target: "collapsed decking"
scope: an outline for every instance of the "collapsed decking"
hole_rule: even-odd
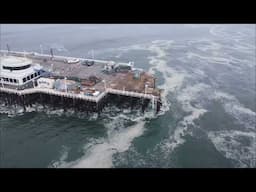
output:
[[[60,107],[67,108],[72,107],[78,110],[100,112],[107,104],[111,103],[118,104],[128,102],[132,108],[137,104],[144,110],[151,101],[152,107],[158,113],[161,105],[161,90],[157,89],[155,85],[155,78],[151,75],[139,69],[134,68],[133,63],[116,63],[112,61],[107,61],[48,55],[39,54],[35,53],[19,52],[1,51],[0,64],[1,69],[0,74],[0,98],[7,104],[11,104],[27,106],[37,103],[48,104],[54,107]],[[22,76],[19,72],[26,76],[20,79],[15,79],[15,73]],[[12,63],[8,67],[4,61],[11,58]],[[24,61],[24,65],[20,62],[18,68],[15,63],[20,59]],[[7,72],[12,75],[12,78],[5,77]],[[68,82],[74,82],[73,86],[68,87]],[[26,75],[25,72],[29,72],[32,74]]]

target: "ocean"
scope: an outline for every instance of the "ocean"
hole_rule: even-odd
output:
[[[0,48],[5,50],[8,43],[11,50],[22,51],[32,51],[49,53],[51,47],[56,55],[64,55],[90,58],[93,49],[95,59],[120,61],[125,62],[134,61],[136,67],[142,68],[156,76],[158,88],[164,89],[163,96],[163,105],[159,114],[154,116],[150,107],[144,112],[127,109],[120,109],[114,106],[105,108],[102,115],[93,114],[89,116],[69,110],[45,108],[35,104],[24,112],[22,108],[6,107],[0,102],[0,110],[1,152],[0,167],[5,168],[175,168],[227,168],[256,167],[256,81],[255,77],[256,69],[256,26],[248,24],[219,24],[212,25],[204,24],[41,24],[0,24]]]

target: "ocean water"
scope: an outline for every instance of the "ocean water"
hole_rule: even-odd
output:
[[[95,58],[127,62],[134,61],[136,66],[156,75],[158,86],[163,89],[163,107],[158,115],[154,116],[150,108],[143,114],[139,111],[131,111],[127,109],[119,109],[114,106],[105,109],[101,117],[94,114],[89,117],[85,114],[72,111],[55,110],[34,105],[25,112],[21,108],[7,107],[0,104],[1,157],[0,162],[0,167],[15,167],[101,168],[113,168],[117,167],[132,168],[144,167],[149,168],[169,168],[238,167],[256,167],[256,93],[255,76],[256,66],[255,35],[256,25],[232,25],[224,24],[220,25],[146,24],[112,24],[36,25],[26,24],[14,25],[0,24],[0,42],[1,49],[6,49],[7,42],[12,50],[23,51],[35,51],[40,52],[40,44],[44,53],[49,53],[49,49],[53,48],[55,55],[63,55],[85,57],[91,57],[90,50],[94,50]]]

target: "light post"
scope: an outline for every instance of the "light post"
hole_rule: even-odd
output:
[[[43,53],[43,49],[41,43],[40,46],[41,56]]]
[[[107,81],[103,80],[104,86],[105,92],[106,90],[106,82]]]
[[[92,58],[94,61],[94,50],[92,48]]]

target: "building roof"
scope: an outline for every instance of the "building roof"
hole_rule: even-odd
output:
[[[18,67],[25,66],[32,63],[32,60],[24,57],[23,59],[23,57],[7,56],[1,56],[0,59],[0,66]]]
[[[13,78],[22,78],[33,73],[43,68],[38,64],[33,64],[32,63],[32,61],[32,60],[26,58],[11,56],[1,56],[0,59],[0,77]],[[21,70],[13,70],[3,69],[3,66],[16,67],[24,66],[28,65],[31,64],[33,65],[28,68]]]

